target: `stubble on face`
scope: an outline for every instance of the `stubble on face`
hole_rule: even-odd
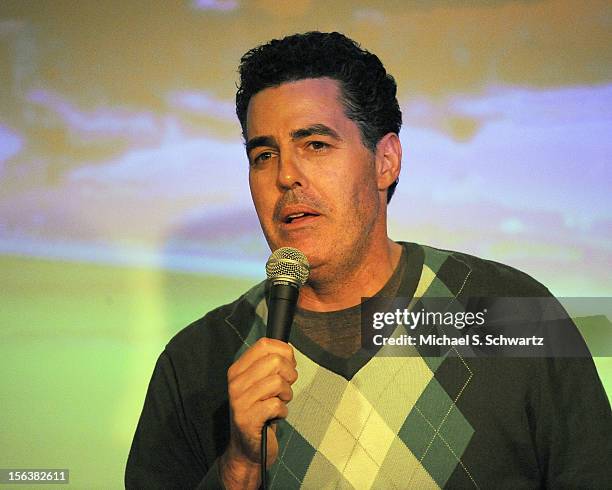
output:
[[[353,273],[355,269],[360,267],[364,258],[369,256],[369,251],[376,236],[375,229],[378,223],[380,207],[375,180],[375,168],[374,155],[370,155],[368,166],[370,171],[362,173],[361,182],[357,182],[352,191],[348,189],[342,194],[347,207],[352,207],[353,212],[344,218],[345,223],[338,223],[338,227],[343,229],[348,237],[353,237],[353,240],[347,242],[341,246],[336,246],[336,259],[329,273],[341,277],[347,276]],[[329,247],[334,247],[331,242]]]
[[[363,145],[357,125],[346,117],[341,101],[338,82],[327,79],[307,79],[264,90],[254,96],[249,107],[249,137],[255,139],[264,136],[279,142],[278,159],[272,166],[250,170],[251,192],[264,234],[272,251],[281,246],[292,246],[302,249],[312,263],[311,284],[337,281],[355,271],[364,261],[376,256],[375,248],[386,244],[386,221],[381,222],[381,195],[376,182],[375,155]],[[343,141],[322,157],[309,160],[308,154],[302,159],[299,145],[293,145],[287,137],[291,132],[315,124],[323,124],[332,128],[341,135]],[[286,206],[299,204],[308,206],[320,213],[320,217],[296,233],[282,226],[282,211]],[[277,182],[282,149],[286,153],[281,156],[293,160],[300,175],[298,184],[281,189]]]

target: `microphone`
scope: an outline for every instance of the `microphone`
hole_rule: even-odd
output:
[[[268,316],[266,337],[274,339],[278,339],[287,342],[289,337],[299,293],[299,289],[308,279],[310,268],[307,258],[300,250],[289,247],[282,247],[273,252],[266,263],[266,272],[270,285],[268,300]]]
[[[307,258],[300,250],[289,247],[282,247],[273,252],[266,263],[266,272],[270,285],[268,301],[267,337],[288,342],[300,288],[308,279],[310,268]],[[260,459],[261,489],[267,490],[267,429],[276,419],[266,421],[262,427],[260,445]]]

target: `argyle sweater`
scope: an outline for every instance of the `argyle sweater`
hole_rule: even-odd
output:
[[[605,488],[611,480],[612,428],[610,407],[591,359],[526,358],[521,359],[407,356],[389,357],[382,350],[372,356],[359,351],[346,369],[306,342],[299,332],[292,332],[290,342],[294,346],[299,376],[294,386],[288,417],[278,423],[279,456],[269,471],[269,487],[278,489],[303,488]],[[263,282],[232,303],[216,309],[177,334],[167,346],[156,364],[128,460],[125,479],[126,488],[222,488],[217,461],[229,442],[229,414],[226,373],[229,366],[265,332],[267,312]],[[472,296],[541,297],[551,294],[532,278],[507,266],[463,254],[412,244],[402,244],[411,257],[420,264],[410,291],[414,297],[446,297],[455,302]]]

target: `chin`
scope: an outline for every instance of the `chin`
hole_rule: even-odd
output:
[[[321,251],[319,246],[311,241],[306,240],[295,241],[289,242],[287,246],[293,247],[301,251],[305,254],[309,261],[311,265],[317,261],[317,257],[319,256]]]
[[[298,239],[286,238],[285,239],[275,240],[273,245],[269,242],[270,247],[272,251],[276,250],[282,247],[290,247],[295,248],[303,252],[308,256],[307,251],[313,249],[313,245],[316,249],[316,246],[312,240],[302,238]]]
[[[315,268],[330,260],[336,252],[335,247],[328,242],[320,239],[320,236],[314,234],[300,234],[272,241],[267,241],[272,251],[282,247],[291,247],[300,250],[307,258],[310,264],[311,268]]]

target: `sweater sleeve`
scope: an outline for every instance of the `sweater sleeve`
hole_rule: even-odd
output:
[[[539,370],[539,414],[536,430],[536,443],[539,448],[541,468],[548,488],[608,488],[612,478],[612,418],[609,404],[592,360],[588,358],[550,358],[545,360],[545,366]]]
[[[147,392],[143,408],[134,437],[126,466],[125,479],[126,488],[168,489],[179,488],[217,489],[222,488],[216,460],[208,464],[203,453],[199,448],[197,437],[190,428],[184,409],[184,405],[172,361],[168,353],[164,350],[157,362]]]
[[[612,479],[612,416],[609,402],[588,349],[574,323],[562,307],[555,302],[544,314],[543,320],[553,318],[552,327],[559,332],[554,337],[560,338],[555,349],[557,356],[540,359],[540,368],[537,372],[537,398],[538,412],[536,431],[536,443],[540,451],[540,466],[548,488],[608,488]]]

